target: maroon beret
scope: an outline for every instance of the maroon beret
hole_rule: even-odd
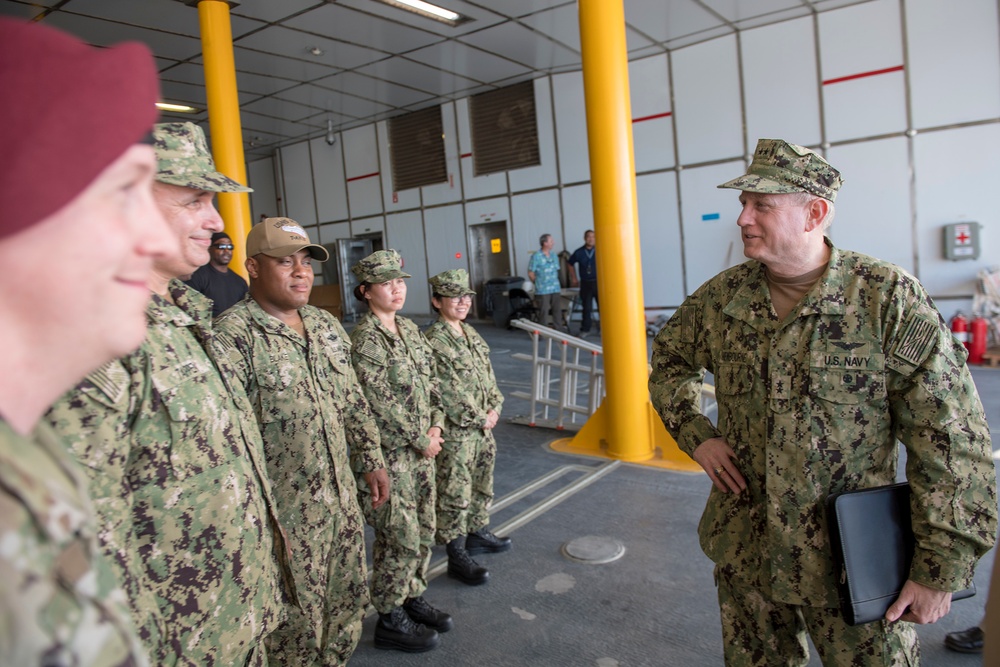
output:
[[[95,48],[68,34],[43,25],[0,17],[0,89],[5,97],[0,112],[0,239],[43,220],[70,202],[127,149],[150,132],[157,116],[158,80],[155,64],[147,47],[137,43],[126,43],[108,48]]]

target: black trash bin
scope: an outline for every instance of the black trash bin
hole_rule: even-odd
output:
[[[506,327],[513,312],[510,296],[510,290],[521,288],[525,281],[523,277],[510,276],[491,279],[486,282],[484,300],[484,311],[491,316],[496,326],[501,327]]]

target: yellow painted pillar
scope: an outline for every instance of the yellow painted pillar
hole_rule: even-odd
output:
[[[247,182],[233,48],[229,4],[223,0],[199,0],[198,6],[202,43],[212,151],[218,171],[242,184]],[[252,226],[248,193],[218,193],[219,210],[225,224],[225,230],[235,242],[230,268],[246,278],[245,261],[245,239]]]
[[[696,471],[701,469],[684,454],[666,432],[649,399],[647,350],[642,283],[624,9],[622,0],[579,0],[583,71],[595,230],[599,244],[598,279],[607,399],[568,445],[553,442],[553,449],[595,454],[632,462],[647,462],[669,468]]]

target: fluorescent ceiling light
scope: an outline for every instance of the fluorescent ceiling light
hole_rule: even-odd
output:
[[[376,0],[385,4],[410,11],[426,17],[446,23],[452,26],[456,26],[471,20],[471,19],[460,14],[443,8],[421,0]]]
[[[161,102],[157,102],[155,106],[162,111],[167,111],[179,113],[198,113],[199,110],[193,107],[185,105]]]

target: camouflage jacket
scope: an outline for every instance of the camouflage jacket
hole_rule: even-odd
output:
[[[375,315],[368,311],[361,319],[351,334],[352,344],[351,355],[353,366],[379,426],[381,445],[385,451],[410,446],[422,452],[429,446],[427,431],[433,426],[444,428],[444,418],[441,408],[441,401],[430,348],[414,323],[407,318],[396,316],[398,337],[383,326]]]
[[[281,619],[283,599],[279,578],[288,574],[275,560],[284,558],[285,549],[268,480],[259,432],[253,426],[249,402],[224,361],[211,357],[211,301],[175,279],[169,283],[174,305],[155,295],[147,309],[149,328],[146,340],[137,351],[119,360],[121,370],[100,379],[88,378],[100,391],[88,391],[86,382],[62,402],[75,414],[75,423],[108,430],[92,441],[110,443],[121,431],[128,434],[124,472],[108,469],[108,479],[121,475],[131,494],[132,559],[142,563],[146,584],[159,599],[161,614],[169,631],[163,651],[203,665],[241,664],[246,655]],[[91,451],[90,460],[99,462],[103,454]],[[68,418],[54,422],[73,425]]]
[[[897,438],[905,444],[917,546],[910,573],[912,580],[940,590],[958,590],[969,585],[977,559],[993,545],[997,529],[997,502],[989,433],[981,403],[965,361],[966,351],[954,338],[919,281],[896,266],[856,253],[836,250],[827,239],[831,252],[828,271],[783,321],[776,320],[763,265],[752,260],[712,278],[687,299],[655,339],[650,384],[652,402],[680,447],[690,455],[705,439],[723,436],[736,453],[734,462],[747,480],[749,490],[737,496],[712,489],[699,529],[702,548],[712,560],[784,603],[831,607],[837,605],[834,573],[823,502],[831,493],[893,483],[897,475]],[[714,373],[718,408],[718,428],[700,413],[700,392],[705,370]]]
[[[134,635],[125,605],[125,597],[98,550],[93,515],[85,489],[85,482],[54,433],[43,423],[30,438],[20,436],[0,417],[0,545],[0,665],[78,665],[82,667],[148,665],[145,652]]]
[[[446,440],[461,439],[461,430],[481,430],[487,418],[487,413],[491,408],[500,414],[504,398],[498,387],[489,356],[490,348],[474,328],[463,322],[461,327],[465,337],[460,336],[445,322],[439,319],[424,332],[433,352],[444,411],[449,429]]]
[[[46,419],[61,437],[87,477],[88,489],[96,515],[98,543],[127,597],[134,625],[144,645],[151,650],[159,645],[165,632],[159,606],[145,575],[143,564],[135,555],[136,548],[131,515],[132,493],[125,479],[126,464],[129,454],[129,424],[125,416],[135,409],[139,397],[128,393],[128,372],[120,360],[114,360],[94,371],[75,388],[59,399],[46,414]]]
[[[216,321],[214,343],[218,355],[226,357],[246,391],[262,431],[268,470],[284,526],[294,535],[313,536],[323,524],[321,513],[356,503],[357,492],[353,472],[364,473],[384,467],[377,425],[350,363],[350,340],[338,320],[326,312],[308,305],[299,310],[308,337],[304,337],[265,312],[249,295]],[[325,558],[320,564],[299,562],[300,550],[296,544],[293,567],[327,567]],[[311,551],[321,545],[313,543]]]

